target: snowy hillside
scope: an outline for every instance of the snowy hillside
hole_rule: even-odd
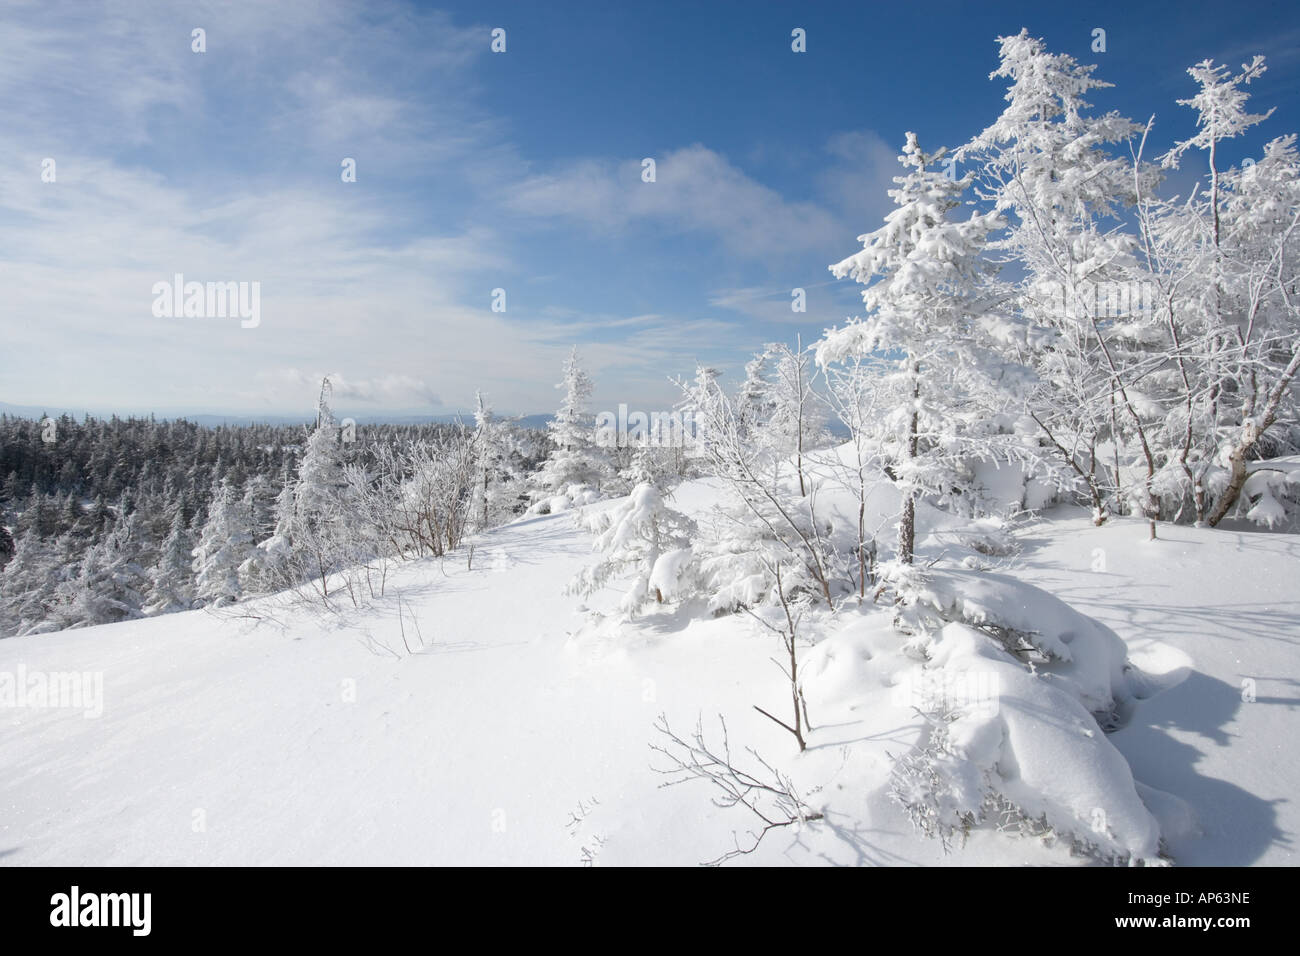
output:
[[[1167,867],[1295,863],[1300,610],[1300,143],[1287,103],[1300,65],[1275,17],[1184,16],[1200,38],[1159,19],[1002,32],[979,54],[974,10],[894,30],[861,3],[797,26],[753,6],[742,30],[707,3],[665,19],[516,10],[496,26],[399,1],[387,13],[278,18],[256,3],[235,23],[158,27],[155,50],[101,59],[104,39],[136,36],[115,18],[71,43],[27,26],[9,32],[58,57],[9,100],[41,104],[0,199],[18,232],[4,390],[24,408],[244,408],[248,421],[0,414],[0,862],[9,865],[972,865],[1142,868],[1110,908],[1193,902],[1154,894]],[[92,124],[66,119],[84,91],[119,87],[123,62],[158,69],[133,86],[174,96],[113,96]],[[654,76],[660,110],[610,92],[626,77]],[[1248,914],[1179,916],[1173,927],[1249,926]],[[1214,886],[1212,904],[1247,905],[1253,886]],[[77,926],[74,884],[49,924]],[[891,36],[926,36],[926,59]],[[368,52],[383,68],[337,72]],[[650,59],[635,49],[671,22]],[[87,56],[105,76],[67,72]],[[232,141],[228,117],[253,123]]]
[[[743,614],[705,620],[682,611],[646,615],[618,626],[594,624],[564,587],[591,559],[591,539],[567,513],[517,522],[481,536],[470,571],[462,555],[408,563],[389,579],[384,599],[361,611],[335,617],[267,598],[232,607],[0,641],[0,672],[103,672],[102,718],[67,709],[20,708],[4,712],[0,749],[0,859],[7,864],[696,864],[749,844],[757,820],[742,807],[718,808],[705,780],[664,788],[659,715],[684,739],[702,716],[705,739],[715,739],[723,714],[737,765],[758,766],[747,746],[793,780],[807,804],[826,818],[775,831],[739,863],[1080,864],[1063,841],[1002,833],[988,822],[945,854],[940,842],[922,837],[890,794],[891,761],[917,744],[924,724],[898,692],[898,681],[917,676],[885,609],[846,607],[818,622],[823,641],[801,653],[811,726],[806,753],[752,705],[776,711],[789,689],[773,663],[777,639]],[[1069,511],[1021,528],[1010,575],[1053,592],[1120,635],[1140,673],[1122,728],[1106,737],[1125,758],[1176,864],[1292,863],[1299,811],[1287,799],[1300,782],[1286,751],[1300,720],[1288,699],[1300,675],[1300,601],[1285,584],[1295,580],[1300,536],[1173,527],[1150,543],[1139,520],[1115,520],[1100,529]],[[1025,751],[1022,758],[1066,773],[1076,756]],[[678,498],[702,509],[713,492],[705,481],[681,487]],[[1005,681],[999,718],[1013,726]],[[1243,700],[1243,679],[1254,679],[1253,702]],[[920,551],[946,547],[935,534]]]

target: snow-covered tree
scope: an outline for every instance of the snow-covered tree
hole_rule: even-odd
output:
[[[31,535],[41,538],[48,538],[57,535],[60,527],[59,508],[57,502],[47,494],[33,494],[28,500],[24,508],[19,515],[16,525],[17,536],[21,538]]]
[[[189,609],[193,604],[193,548],[187,529],[183,512],[178,506],[174,511],[169,532],[162,544],[157,561],[149,573],[150,583],[144,613],[150,615],[169,613]]]
[[[1186,467],[1198,521],[1214,525],[1234,510],[1251,476],[1250,460],[1258,456],[1270,433],[1280,422],[1295,421],[1295,380],[1300,367],[1300,305],[1295,290],[1300,271],[1300,172],[1294,135],[1276,138],[1265,146],[1262,159],[1250,167],[1224,170],[1219,155],[1222,142],[1243,135],[1273,113],[1249,114],[1245,87],[1265,72],[1264,59],[1257,56],[1234,75],[1224,66],[1205,60],[1188,70],[1200,88],[1196,95],[1178,102],[1197,111],[1197,134],[1179,143],[1162,158],[1165,165],[1177,167],[1188,150],[1199,149],[1207,155],[1207,189],[1156,221],[1153,240],[1183,266],[1188,279],[1180,293],[1181,313],[1192,316],[1177,355],[1186,398],[1186,445],[1202,452],[1196,472]]]
[[[270,536],[258,542],[239,570],[242,590],[247,593],[266,593],[298,583],[298,568],[294,561],[293,536],[295,523],[296,483],[291,477],[276,497],[272,510],[274,524]]]
[[[248,478],[244,490],[245,503],[249,510],[251,530],[255,541],[262,541],[272,533],[276,523],[277,491],[271,477],[264,473],[257,473]]]
[[[578,352],[575,346],[563,365],[563,380],[555,386],[563,391],[563,399],[548,428],[554,446],[542,467],[532,478],[536,497],[540,498],[562,494],[572,485],[587,485],[595,487],[611,473],[603,450],[596,446],[594,438],[594,421],[588,410],[588,403],[593,390],[591,379],[582,368]]]
[[[390,465],[388,471],[402,476],[393,491],[397,505],[401,538],[415,554],[441,555],[458,547],[473,521],[473,494],[478,473],[477,450],[474,433],[467,428],[456,426],[443,433],[438,442],[413,444],[404,451],[400,464],[395,468]]]
[[[50,544],[35,534],[28,533],[18,536],[15,552],[0,573],[0,635],[9,636],[28,633],[45,621],[54,598],[54,588],[58,579],[54,553]]]
[[[836,556],[825,536],[826,526],[816,515],[816,485],[801,493],[793,460],[773,452],[766,442],[756,442],[748,424],[742,421],[735,402],[722,391],[713,368],[700,368],[694,382],[677,381],[683,393],[682,407],[690,411],[701,439],[696,446],[700,470],[722,482],[728,493],[726,501],[701,529],[697,554],[702,592],[708,597],[710,610],[727,612],[779,599],[780,594],[814,593],[833,606]],[[778,588],[773,571],[786,561],[794,568],[787,576],[784,590]]]
[[[803,348],[800,339],[794,349],[784,343],[773,343],[766,349],[776,365],[768,395],[772,408],[766,422],[750,432],[766,436],[766,442],[774,454],[789,458],[793,461],[801,496],[809,493],[804,464],[805,455],[826,441],[822,404],[817,397],[816,385],[818,370],[811,354]],[[740,405],[738,409],[743,428],[752,405]],[[748,391],[743,387],[740,394],[748,400]]]
[[[223,479],[214,495],[198,542],[192,551],[196,598],[205,603],[221,606],[238,601],[242,595],[239,570],[250,554],[252,542],[247,509],[242,500],[237,499],[229,481]]]
[[[271,537],[257,543],[257,551],[240,559],[239,576],[259,589],[286,588],[308,580],[317,581],[324,591],[330,573],[337,569],[339,558],[346,545],[343,492],[346,486],[338,429],[329,403],[330,388],[327,378],[323,383],[317,409],[317,424],[310,434],[296,475],[277,497],[274,507],[275,525]]]
[[[814,456],[815,467],[851,495],[856,504],[856,547],[853,555],[858,596],[865,599],[868,587],[874,584],[874,571],[877,557],[876,528],[868,525],[868,504],[880,480],[884,463],[880,454],[882,415],[876,405],[884,373],[882,367],[885,363],[875,356],[853,354],[825,369],[825,390],[821,397],[829,409],[849,431],[849,440],[842,446],[829,448]]]
[[[339,494],[344,485],[342,473],[343,465],[339,445],[339,431],[327,406],[323,411],[320,422],[310,435],[299,469],[294,491],[296,517],[299,523],[312,526],[324,526],[332,523],[338,512]]]
[[[1222,215],[1225,282],[1237,307],[1227,314],[1220,312],[1216,342],[1226,342],[1219,365],[1226,373],[1220,391],[1224,393],[1231,429],[1220,446],[1219,461],[1227,467],[1226,481],[1206,521],[1213,526],[1232,512],[1244,490],[1251,470],[1246,462],[1258,456],[1282,423],[1298,421],[1296,378],[1300,370],[1300,161],[1294,134],[1270,141],[1261,160],[1248,170],[1233,170],[1228,180],[1231,190]]]
[[[578,575],[570,589],[581,594],[589,594],[604,586],[612,579],[630,575],[631,580],[619,607],[630,616],[650,601],[660,603],[679,597],[687,582],[691,560],[690,540],[696,526],[691,520],[668,506],[659,490],[649,483],[637,484],[628,497],[614,506],[600,510],[586,517],[587,526],[597,535],[592,549],[603,553],[601,560]]]
[[[886,217],[883,228],[860,237],[864,249],[829,268],[838,279],[847,276],[868,286],[862,293],[868,317],[828,331],[816,348],[817,364],[824,366],[854,356],[883,351],[900,356],[897,386],[901,386],[899,434],[889,453],[892,474],[902,493],[903,509],[899,524],[898,559],[906,564],[913,560],[916,504],[921,493],[932,491],[947,477],[954,440],[952,411],[968,400],[985,369],[975,350],[978,320],[984,309],[977,298],[990,267],[982,257],[987,236],[1000,222],[996,212],[975,213],[963,219],[951,218],[973,177],[954,180],[935,167],[946,153],[925,154],[909,132],[900,161],[908,171],[894,180],[900,187],[889,192],[897,207]]]
[[[619,471],[619,476],[630,489],[641,483],[649,483],[663,492],[682,476],[686,449],[677,443],[660,444],[647,437],[642,437],[631,445],[628,451],[628,463]]]
[[[102,538],[90,546],[84,553],[76,575],[62,582],[57,589],[57,601],[50,615],[61,629],[112,623],[141,616],[147,579],[136,558],[139,541],[136,515],[132,514],[116,521]]]
[[[747,441],[754,455],[767,461],[772,455],[768,432],[764,429],[757,429],[758,420],[750,415],[753,407],[741,407],[738,396],[734,400],[725,393],[721,381],[723,372],[711,366],[698,365],[693,381],[688,382],[679,378],[672,380],[683,396],[674,408],[684,422],[691,421],[693,429],[691,453],[695,458],[708,457],[708,447],[713,431],[723,428],[730,429],[729,439],[737,443]]]
[[[490,527],[490,500],[493,490],[493,481],[500,457],[499,429],[492,410],[481,391],[475,390],[475,446],[476,456],[474,497],[476,504],[476,523],[481,530]]]
[[[1139,506],[1148,513],[1157,507],[1151,485],[1158,465],[1149,434],[1154,406],[1137,384],[1149,379],[1150,329],[1136,313],[1133,291],[1145,277],[1134,269],[1135,237],[1120,227],[1136,201],[1138,190],[1151,191],[1158,177],[1153,169],[1117,152],[1143,129],[1115,112],[1091,117],[1087,95],[1110,86],[1068,55],[1049,53],[1043,42],[1025,32],[1000,38],[1000,66],[990,77],[1008,79],[1007,105],[997,120],[956,153],[956,160],[974,162],[977,190],[1006,221],[1006,227],[989,246],[995,255],[1013,263],[1024,278],[1004,296],[1005,306],[984,320],[1007,354],[1035,372],[1021,404],[1046,439],[1060,473],[1087,489],[1096,522],[1104,521],[1108,495],[1115,493],[1119,474],[1107,475],[1102,456],[1106,444],[1119,457],[1127,433],[1141,454],[1145,474]]]
[[[473,523],[479,530],[493,527],[511,519],[519,510],[523,478],[516,463],[512,420],[497,417],[481,392],[475,392],[475,428],[474,432],[475,476]]]
[[[737,391],[736,404],[738,423],[742,436],[752,436],[756,438],[773,414],[775,407],[772,383],[769,379],[769,353],[765,351],[754,356],[745,366],[745,377]]]

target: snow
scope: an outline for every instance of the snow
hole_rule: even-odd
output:
[[[455,556],[407,563],[389,576],[386,596],[371,607],[334,616],[268,599],[105,626],[0,641],[0,670],[102,672],[105,710],[97,720],[67,709],[0,709],[0,861],[8,865],[331,864],[695,864],[726,851],[752,827],[743,810],[716,808],[703,781],[664,788],[650,749],[657,716],[713,734],[723,714],[735,749],[753,748],[788,773],[826,821],[770,835],[738,864],[1082,864],[1091,859],[1070,854],[1067,832],[1140,857],[1155,857],[1158,833],[1176,864],[1294,863],[1299,775],[1287,748],[1296,735],[1300,600],[1284,588],[1296,579],[1300,535],[1167,527],[1149,544],[1141,521],[1115,519],[1096,529],[1078,509],[1059,511],[1018,531],[1015,567],[986,574],[948,569],[931,579],[964,610],[936,639],[928,665],[908,655],[886,608],[817,613],[807,625],[824,639],[800,653],[813,730],[801,756],[789,734],[751,709],[788,707],[789,687],[771,662],[779,641],[744,615],[709,618],[667,604],[630,623],[612,614],[619,588],[593,596],[588,616],[563,586],[592,560],[590,536],[567,514],[526,519],[478,537],[473,571]],[[1061,828],[1050,842],[977,827],[949,853],[917,832],[890,792],[894,759],[923,744],[930,730],[907,689],[935,666],[997,675],[997,707],[968,707],[950,727],[963,772],[982,768],[1013,801]],[[1059,658],[1037,678],[970,622],[981,614],[1029,626]],[[1102,735],[1089,714],[1107,683],[1134,696],[1120,730]],[[671,506],[696,513],[718,494],[712,482],[691,482],[672,495]],[[1120,638],[1135,669],[1117,676],[1114,666]],[[1253,703],[1243,699],[1245,679],[1255,680]]]
[[[1108,714],[1132,696],[1125,670],[1127,648],[1118,636],[1049,593],[1004,574],[955,570],[926,571],[916,588],[918,598],[948,620],[955,620],[974,625],[994,625],[1027,641],[1049,659],[1036,661],[1038,674],[1050,674],[1056,683],[1068,683],[1075,697],[1094,714]]]
[[[310,439],[272,428],[163,441],[153,422],[65,422],[72,440],[16,423],[2,501],[23,531],[0,582],[0,652],[0,859],[8,863],[886,863],[1214,864],[1292,862],[1297,663],[1300,448],[1295,402],[1300,349],[1294,234],[1300,223],[1300,158],[1293,133],[1236,152],[1260,157],[1221,169],[1217,150],[1273,114],[1248,114],[1246,86],[1266,72],[1262,56],[1233,71],[1206,59],[1191,69],[1196,135],[1141,158],[1148,128],[1085,101],[1111,84],[1024,30],[998,39],[1004,108],[973,140],[929,153],[907,132],[889,214],[829,271],[862,284],[863,311],[809,344],[767,343],[734,390],[720,368],[698,364],[662,434],[659,413],[590,414],[595,386],[574,346],[563,366],[560,404],[543,435],[497,419],[478,392],[473,427],[381,431],[357,444],[353,419],[337,426],[325,377]],[[1160,180],[1201,150],[1184,200]],[[830,414],[852,439],[831,448]],[[296,582],[302,593],[244,600]]]
[[[1160,526],[1158,542],[1146,542],[1140,520],[1112,518],[1100,529],[1081,517],[1042,523],[1021,536],[1026,549],[1018,576],[1069,598],[1071,605],[1117,631],[1127,642],[1131,660],[1150,682],[1127,724],[1109,737],[1143,783],[1188,803],[1199,835],[1165,832],[1171,855],[1182,865],[1294,865],[1299,815],[1293,801],[1300,784],[1293,751],[1300,720],[1294,689],[1300,685],[1300,591],[1300,535]]]
[[[684,568],[692,558],[692,550],[689,546],[669,551],[659,556],[655,562],[648,581],[648,587],[659,590],[665,600],[674,600],[678,595],[678,584]]]
[[[975,674],[997,691],[997,707],[969,707],[948,726],[952,749],[960,754],[969,775],[963,801],[973,811],[981,805],[988,784],[1032,818],[1041,817],[1059,833],[1099,844],[1105,855],[1155,862],[1160,857],[1159,826],[1137,794],[1128,763],[1097,726],[1087,708],[1059,682],[1042,680],[1018,665],[991,638],[967,625],[955,623],[944,626],[930,663],[950,675]]]

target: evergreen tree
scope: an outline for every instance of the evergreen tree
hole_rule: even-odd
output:
[[[737,426],[743,438],[747,439],[757,435],[770,418],[775,408],[775,403],[772,397],[772,384],[767,378],[769,355],[765,352],[757,355],[745,365],[745,377],[738,390],[736,400]]]
[[[257,550],[241,559],[241,576],[259,589],[291,586],[308,577],[325,577],[333,567],[338,556],[347,551],[344,492],[346,486],[336,424],[329,403],[330,387],[327,378],[323,382],[317,409],[317,424],[310,436],[296,476],[277,497],[274,509],[275,524],[271,537],[257,544]]]
[[[157,562],[150,571],[150,587],[144,613],[154,615],[189,609],[193,603],[192,553],[193,549],[182,511],[178,506],[174,510],[169,533],[163,542]]]
[[[590,515],[587,519],[588,528],[597,535],[592,548],[603,553],[601,560],[578,575],[570,585],[570,591],[589,595],[617,577],[631,573],[631,584],[624,593],[620,606],[630,617],[649,601],[660,603],[678,596],[683,587],[691,560],[690,539],[695,530],[694,521],[666,505],[662,494],[650,483],[636,485],[628,497],[613,507]]]
[[[1118,475],[1107,481],[1098,448],[1110,442],[1116,454],[1129,437],[1144,450],[1147,491],[1158,465],[1147,446],[1147,432],[1156,416],[1143,416],[1148,404],[1137,389],[1157,386],[1142,338],[1152,333],[1151,324],[1109,314],[1109,290],[1123,289],[1134,274],[1135,236],[1118,227],[1132,211],[1140,190],[1149,193],[1158,183],[1158,172],[1148,164],[1133,164],[1127,154],[1130,142],[1143,128],[1116,113],[1089,116],[1087,95],[1111,85],[1093,76],[1097,67],[1079,64],[1071,56],[1047,52],[1043,41],[1022,32],[1000,38],[1000,65],[992,77],[1010,80],[1002,115],[956,154],[959,160],[975,160],[980,194],[1006,220],[990,249],[1015,261],[1025,273],[1016,293],[1002,296],[1011,305],[993,322],[1004,352],[1034,372],[1022,405],[1055,454],[1061,480],[1077,480],[1087,486],[1096,524],[1105,520],[1105,498],[1117,488]],[[1149,492],[1139,505],[1149,511],[1157,506]]]
[[[903,497],[897,551],[899,561],[909,565],[913,561],[917,497],[925,490],[934,490],[953,445],[948,434],[956,417],[950,413],[964,400],[949,373],[975,372],[979,364],[972,354],[978,308],[974,300],[988,267],[981,257],[988,234],[999,223],[997,213],[977,213],[956,222],[950,218],[973,177],[955,181],[934,167],[946,153],[925,154],[912,133],[908,133],[901,161],[907,171],[890,194],[897,207],[886,218],[883,228],[860,237],[863,250],[830,267],[836,278],[848,276],[868,286],[862,293],[869,317],[829,331],[816,348],[819,365],[881,350],[900,354],[903,419],[893,455],[892,470]]]
[[[602,450],[596,447],[594,439],[594,422],[588,411],[588,402],[593,390],[591,379],[582,368],[575,346],[563,366],[563,379],[556,387],[564,391],[564,398],[554,418],[548,425],[554,447],[540,471],[532,479],[541,495],[563,494],[571,485],[590,485],[597,488],[602,478],[608,477],[610,472],[608,461]]]
[[[240,582],[239,568],[248,557],[252,545],[248,515],[242,501],[236,499],[230,482],[223,480],[214,496],[197,545],[192,550],[196,598],[206,603],[221,606],[238,601],[242,593]]]
[[[38,536],[30,534],[18,537],[13,555],[0,572],[0,637],[28,633],[45,621],[53,601],[54,589],[57,579],[52,546]]]
[[[58,601],[51,614],[58,627],[68,628],[112,623],[141,616],[146,577],[136,558],[137,542],[136,520],[134,514],[120,520],[99,540],[85,550],[76,574],[63,582],[57,589]]]

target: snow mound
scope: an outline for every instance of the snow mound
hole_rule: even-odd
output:
[[[673,601],[682,596],[681,582],[693,556],[691,547],[683,547],[668,552],[660,556],[655,562],[649,578],[648,587],[658,590],[665,601]]]
[[[1140,796],[1127,761],[1104,733],[1119,726],[1131,707],[1141,677],[1128,662],[1126,645],[1114,632],[1043,590],[1002,574],[888,564],[881,572],[903,602],[898,624],[915,635],[908,647],[924,656],[917,673],[905,676],[903,689],[928,725],[918,746],[900,758],[893,772],[892,791],[917,826],[945,841],[985,822],[1052,839],[1065,839],[1076,850],[1111,863],[1161,863],[1161,825]]]
[[[602,499],[600,493],[584,484],[570,484],[564,488],[562,493],[543,497],[527,509],[526,516],[537,516],[562,513],[596,503]]]
[[[1018,658],[995,636],[960,620],[942,624],[929,633],[926,661],[909,656],[888,612],[876,608],[856,617],[807,652],[800,664],[801,686],[817,726],[852,728],[849,737],[881,742],[876,771],[863,781],[900,806],[915,825],[949,849],[976,828],[1008,830],[1108,863],[1163,864],[1163,838],[1187,830],[1186,810],[1175,799],[1136,783],[1127,761],[1081,699],[1076,686]]]
[[[1271,529],[1284,526],[1288,519],[1297,509],[1297,501],[1300,497],[1300,455],[1251,463],[1251,472],[1243,488],[1243,502],[1239,509],[1249,506],[1245,516],[1248,520]]]
[[[937,823],[956,828],[1000,814],[1004,823],[1015,821],[1029,829],[1043,825],[1108,862],[1160,863],[1160,826],[1139,795],[1127,761],[1102,732],[1093,717],[1072,690],[1028,670],[995,639],[963,622],[943,626],[932,642],[930,668],[941,668],[948,679],[964,677],[966,686],[988,687],[991,697],[952,704],[945,713],[937,714],[928,742],[900,768],[898,792],[905,803],[925,796]],[[914,773],[919,762],[926,773]]]
[[[939,623],[962,622],[991,636],[1023,662],[1032,664],[1038,677],[1063,687],[1108,729],[1119,723],[1122,710],[1135,698],[1125,643],[1113,631],[1046,591],[1003,574],[952,569],[922,570],[891,565],[884,566],[885,577],[905,595],[906,603],[939,618]]]

